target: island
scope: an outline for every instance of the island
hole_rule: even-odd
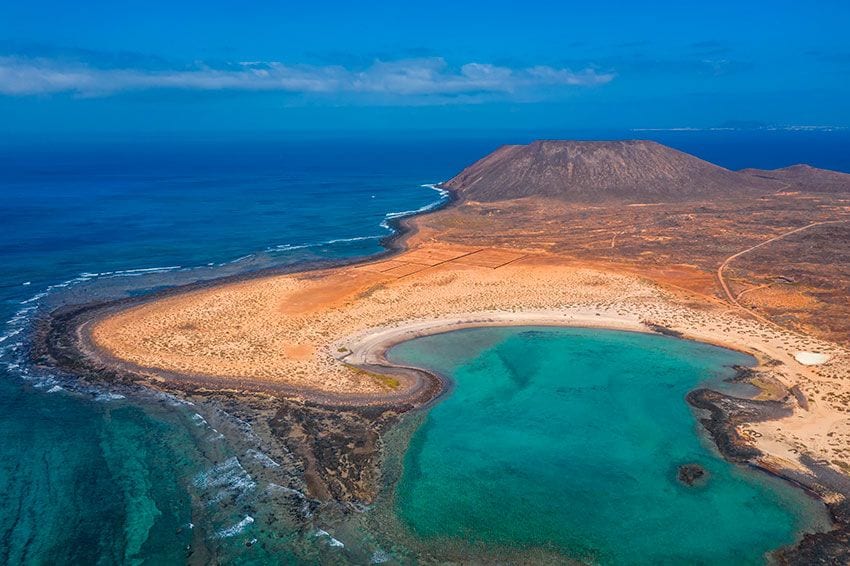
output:
[[[358,261],[267,271],[112,302],[59,309],[43,322],[33,355],[40,364],[62,367],[93,383],[161,389],[251,415],[254,430],[268,443],[297,456],[310,495],[320,500],[369,503],[376,495],[382,466],[381,438],[402,414],[432,404],[449,386],[445,377],[421,368],[392,364],[385,355],[392,346],[421,336],[480,326],[571,326],[666,334],[750,353],[759,365],[741,369],[738,379],[756,387],[757,395],[740,397],[709,389],[695,389],[686,398],[718,449],[727,459],[786,479],[824,501],[832,514],[833,530],[806,535],[795,547],[778,550],[776,558],[789,562],[850,559],[850,248],[850,175],[801,166],[777,170],[729,170],[650,141],[545,141],[501,147],[440,186],[452,195],[446,207],[402,220],[383,255]],[[699,484],[705,471],[690,463],[679,470],[679,479],[688,485]]]

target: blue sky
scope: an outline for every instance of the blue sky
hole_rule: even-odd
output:
[[[102,1],[33,0],[0,3],[0,134],[132,132],[328,130],[417,130],[697,128],[742,124],[850,126],[850,2],[729,2],[570,2],[338,2]]]

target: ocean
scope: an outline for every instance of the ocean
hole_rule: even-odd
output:
[[[70,377],[36,369],[27,361],[33,323],[57,306],[131,295],[204,279],[315,260],[359,257],[381,252],[381,239],[390,234],[388,219],[439,204],[442,195],[432,187],[503,143],[524,143],[536,137],[650,137],[729,167],[778,167],[800,162],[849,171],[846,132],[598,132],[533,134],[512,132],[461,137],[301,136],[223,136],[128,139],[44,140],[0,141],[0,259],[5,267],[0,273],[0,483],[0,563],[168,564],[203,560],[211,554],[244,563],[268,558],[313,559],[339,549],[319,530],[305,534],[266,528],[246,510],[266,505],[269,486],[261,484],[246,461],[244,450],[188,406],[168,397],[122,398],[93,389],[77,388]],[[264,543],[246,547],[245,538],[260,538]]]

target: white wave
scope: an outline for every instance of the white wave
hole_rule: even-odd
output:
[[[306,499],[305,494],[298,490],[273,483],[269,483],[267,489],[268,491],[273,492],[277,492],[282,493],[286,495],[291,495],[296,497],[299,499]]]
[[[19,378],[27,382],[34,388],[48,390],[61,383],[52,375],[44,374],[39,372],[33,373],[23,366],[22,360],[20,358],[18,361],[5,364],[6,368],[16,373]],[[23,344],[16,343],[6,347],[6,349],[13,349]]]
[[[225,538],[234,536],[244,531],[245,528],[255,522],[254,518],[247,514],[242,520],[228,528],[222,530],[217,533],[220,538]]]
[[[163,273],[183,269],[181,266],[166,266],[162,267],[139,268],[101,272],[82,272],[76,277],[54,284],[47,286],[44,290],[21,302],[21,304],[29,304],[34,303],[47,296],[54,290],[67,288],[76,284],[90,281],[94,279],[103,278],[138,276],[148,274]]]
[[[50,388],[47,392],[50,393],[55,393],[59,392],[64,391],[64,388],[58,385],[54,385],[54,386]]]
[[[318,528],[314,536],[318,538],[322,538],[327,537],[329,546],[341,548],[345,546],[342,542],[332,536],[326,531]]]
[[[17,328],[12,330],[1,336],[0,337],[0,343],[2,343],[11,338],[17,335],[23,331],[23,328]]]
[[[207,422],[205,418],[197,413],[194,413],[191,418],[197,426],[202,426],[207,424]]]
[[[247,453],[260,463],[267,468],[279,468],[280,464],[261,451],[253,449],[248,449]]]
[[[358,236],[360,237],[343,238],[333,239],[310,243],[298,244],[283,244],[268,248],[267,251],[272,252],[282,252],[303,249],[319,247],[341,243],[356,242],[356,241],[375,240],[382,238],[384,236]]]
[[[435,191],[439,193],[441,197],[449,197],[450,191],[441,187],[439,183],[426,183],[426,184],[419,185],[424,188],[428,188]]]
[[[424,184],[420,187],[431,189],[437,191],[441,197],[437,201],[428,204],[414,210],[411,210],[387,213],[384,219],[379,225],[386,230],[391,230],[390,221],[396,219],[410,216],[427,212],[435,209],[442,205],[448,198],[450,193],[446,190],[439,187],[438,184]]]
[[[331,244],[352,242],[359,241],[373,240],[381,238],[381,236],[361,236],[359,237],[343,238],[328,240],[320,245],[326,245]]]
[[[19,309],[7,322],[7,325],[13,325],[28,320],[28,319],[32,312],[36,310],[37,306],[34,305]]]
[[[379,225],[382,229],[390,230],[389,221],[395,219],[426,212],[434,209],[443,204],[449,196],[449,191],[442,188],[437,184],[429,184],[420,185],[421,187],[430,189],[439,193],[439,199],[433,202],[414,210],[391,212],[387,213]],[[385,237],[377,234],[377,236],[363,236],[325,240],[317,242],[297,244],[282,244],[268,248],[267,251],[274,252],[282,252],[331,245],[339,243],[344,243],[369,240],[376,240]]]
[[[95,396],[95,401],[105,402],[114,401],[118,400],[125,399],[125,396],[121,394],[106,392],[100,393]]]
[[[0,344],[22,333],[27,327],[38,308],[41,301],[55,291],[67,288],[99,278],[137,276],[156,273],[162,273],[182,269],[181,266],[165,266],[161,267],[140,268],[102,272],[82,272],[76,277],[55,284],[49,285],[42,290],[23,300],[19,304],[24,306],[5,322],[6,331],[0,335]],[[4,346],[0,352],[8,351],[10,347]],[[32,282],[26,281],[22,285],[29,286]]]
[[[173,271],[180,269],[182,269],[182,266],[166,266],[162,267],[138,268],[133,269],[119,270],[95,273],[90,273],[86,272],[81,274],[80,277],[92,278],[97,277],[131,276],[140,274],[159,273]]]
[[[252,258],[256,255],[252,253],[253,254],[247,254],[239,257],[235,259],[224,262],[218,264],[220,267],[233,264],[239,263]],[[216,264],[210,263],[206,265],[211,266]]]
[[[31,285],[31,282],[30,281],[26,281],[22,283],[23,286],[27,286]]]
[[[208,490],[212,490],[216,492],[211,502],[218,502],[230,496],[238,497],[256,488],[256,483],[242,466],[237,457],[234,456],[196,475],[193,482],[197,487]]]
[[[329,541],[329,545],[332,547],[339,547],[341,548],[345,546],[342,542],[335,538],[331,537],[330,537]]]
[[[289,251],[298,249],[302,249],[319,245],[322,243],[313,243],[311,244],[283,244],[272,247],[267,250],[272,252],[285,251]]]
[[[24,373],[20,375],[26,380],[32,383],[33,387],[40,389],[48,388],[52,387],[56,384],[56,380],[52,377],[42,377],[44,378],[27,373]]]
[[[47,291],[43,291],[43,292],[38,293],[28,299],[24,300],[19,304],[28,304],[36,302],[41,299],[47,296],[48,292]]]

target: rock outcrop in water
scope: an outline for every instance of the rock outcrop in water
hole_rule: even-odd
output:
[[[679,466],[677,473],[677,477],[678,481],[687,486],[691,487],[704,484],[707,480],[707,472],[701,465],[692,463]]]

